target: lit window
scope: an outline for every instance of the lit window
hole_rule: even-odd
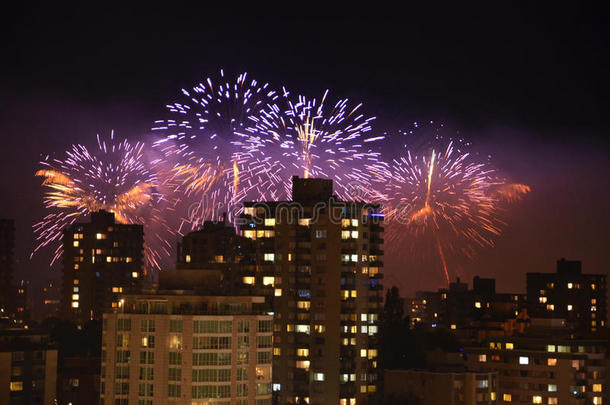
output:
[[[596,299],[594,298],[592,299],[591,300],[591,304],[594,305],[596,304]]]
[[[511,402],[512,400],[512,395],[507,393],[503,394],[503,401],[506,402]]]
[[[75,286],[77,287],[73,287],[73,292],[78,293],[79,291],[79,287]]]
[[[274,253],[265,253],[264,255],[264,259],[265,261],[269,261],[274,262],[275,258],[275,257]]]
[[[316,230],[315,233],[315,237],[319,239],[328,237],[327,236],[327,230]]]
[[[245,207],[244,210],[244,214],[247,215],[253,216],[254,214],[254,207]]]
[[[293,259],[292,253],[288,253],[287,258],[290,263]]]
[[[474,306],[477,308],[481,308],[481,302],[477,302],[479,301],[475,302]]]
[[[252,239],[256,239],[256,232],[253,230],[246,230],[243,232],[243,236],[246,238]]]
[[[134,260],[130,257],[126,257],[125,259],[126,263],[129,263],[133,261]]]
[[[72,300],[77,301],[79,300],[79,294],[73,294],[72,296]]]
[[[596,289],[596,284],[591,284],[591,289],[594,290]]]
[[[301,357],[305,357],[309,356],[309,349],[307,348],[297,348],[297,356]]]
[[[537,404],[542,404],[542,397],[540,396],[533,396],[532,399],[532,403]]]
[[[550,366],[556,366],[557,364],[557,359],[555,358],[548,358],[547,361],[547,365]]]
[[[304,333],[309,335],[310,333],[310,325],[296,325],[296,332],[299,333]]]
[[[357,227],[359,222],[358,219],[352,219],[351,222],[351,226],[356,227]]]
[[[493,401],[495,401],[497,398],[496,392],[491,392],[491,398],[489,398]]]
[[[308,360],[299,360],[301,361],[296,361],[296,367],[299,368],[307,370],[309,370],[310,365],[310,361]]]
[[[351,238],[356,239],[358,238],[358,231],[351,231]]]
[[[593,384],[592,390],[594,391],[592,392],[602,392],[602,384]]]
[[[273,286],[274,284],[275,278],[273,277],[268,276],[264,276],[263,279],[263,285],[268,286]]]
[[[105,239],[105,235],[101,233],[97,233],[96,235],[96,239],[98,240]]]
[[[314,373],[314,381],[324,381],[324,373]]]
[[[352,254],[351,257],[351,261],[354,262],[358,262],[358,255],[356,254]]]
[[[132,272],[132,278],[137,278],[139,277],[139,273],[137,272]]]
[[[558,403],[558,399],[555,397],[549,397],[548,400],[548,404],[551,405],[557,405]]]
[[[10,391],[23,391],[23,382],[21,381],[12,381],[9,383]]]
[[[573,287],[573,282],[572,284],[571,282],[567,284],[568,289],[572,289]]]
[[[106,260],[108,263],[112,262],[112,258],[111,256],[107,256],[106,259]]]
[[[350,237],[350,231],[341,231],[341,238],[345,240],[345,239],[349,239]]]
[[[301,218],[298,220],[298,224],[302,226],[309,226],[311,223],[311,218]]]
[[[602,405],[602,397],[596,397],[598,396],[594,397],[593,398],[593,404],[596,405]]]
[[[573,309],[573,306],[570,304],[567,305],[567,310],[570,311],[574,310]]]
[[[255,282],[255,277],[251,276],[246,276],[245,278],[244,276],[242,280],[244,284],[253,285]]]
[[[514,348],[514,344],[509,342],[510,343],[507,343],[505,344],[505,348],[508,350],[513,350]]]
[[[529,363],[529,358],[525,356],[520,356],[519,359],[519,364],[522,365],[528,365]]]
[[[185,258],[186,263],[190,263],[191,261],[191,255],[189,255],[187,254]]]
[[[79,302],[75,301],[73,301],[72,304],[72,308],[78,308],[79,306]]]
[[[547,304],[547,310],[550,311],[554,311],[554,304]]]
[[[547,352],[555,352],[556,350],[556,346],[554,345],[547,345]]]
[[[310,309],[310,305],[311,305],[310,301],[297,301],[297,308],[299,309],[303,309],[307,310]]]
[[[350,219],[342,219],[341,223],[342,227],[347,228],[345,227],[349,227],[351,223]]]
[[[485,362],[487,361],[486,354],[480,354],[478,357],[479,362]]]
[[[361,349],[360,352],[360,357],[367,357],[367,350],[365,349]]]
[[[274,296],[278,297],[281,296],[282,296],[282,289],[278,289],[276,288],[274,292]]]
[[[74,240],[76,241],[73,242],[73,246],[75,247],[79,247],[79,241]]]
[[[281,355],[281,348],[278,347],[274,347],[273,350],[273,355],[277,356]]]
[[[542,303],[546,303],[547,301],[547,297],[545,296],[540,296],[539,298],[539,302]]]
[[[450,327],[453,331],[454,330],[456,329],[456,324],[451,324]]]
[[[557,392],[557,385],[555,384],[548,384],[548,392]]]
[[[79,280],[78,279],[74,279],[73,281],[74,285],[78,285],[79,284]]]
[[[267,226],[275,226],[276,222],[275,218],[265,218],[264,221],[264,225]]]
[[[591,306],[591,312],[596,312],[596,306]]]

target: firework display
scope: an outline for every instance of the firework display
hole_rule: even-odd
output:
[[[328,89],[320,99],[309,99],[300,95],[293,101],[285,95],[281,101],[252,119],[256,123],[247,130],[251,134],[250,143],[245,146],[252,170],[247,178],[249,185],[256,188],[261,199],[280,200],[290,198],[291,176],[332,178],[335,182],[337,193],[342,197],[347,197],[349,184],[357,179],[359,166],[377,161],[380,153],[373,150],[374,141],[381,141],[385,137],[373,134],[371,124],[375,117],[367,117],[360,111],[362,104],[350,107],[348,99],[341,99],[335,102],[328,102]]]
[[[148,270],[159,268],[159,260],[163,254],[169,254],[170,245],[164,232],[172,232],[161,212],[160,204],[165,200],[160,191],[160,181],[154,169],[149,167],[144,156],[145,144],[140,142],[132,144],[126,140],[115,141],[113,131],[107,141],[98,135],[96,148],[91,150],[85,145],[74,145],[67,151],[64,160],[47,158],[40,162],[42,167],[35,175],[44,178],[42,184],[45,190],[43,201],[49,212],[42,220],[33,226],[38,244],[34,252],[48,245],[56,245],[51,264],[58,260],[62,252],[62,237],[64,229],[90,213],[101,209],[114,213],[116,220],[121,223],[144,224],[146,237],[145,245],[145,258]]]
[[[277,92],[271,89],[268,83],[260,84],[245,73],[239,74],[233,82],[229,82],[221,69],[218,79],[208,78],[191,89],[182,89],[183,101],[167,105],[170,118],[156,121],[152,131],[159,139],[154,142],[154,147],[162,152],[171,166],[167,174],[179,184],[186,197],[196,197],[203,206],[199,215],[187,219],[193,228],[200,226],[203,219],[219,219],[225,211],[230,212],[233,204],[247,194],[248,189],[240,189],[240,173],[250,172],[248,159],[244,154],[247,146],[252,144],[251,137],[245,130],[249,123],[265,109],[270,107],[279,96]]]
[[[487,161],[483,161],[475,154],[466,151],[468,145],[456,140],[445,141],[436,137],[432,145],[413,151],[406,149],[405,155],[386,163],[380,163],[368,166],[367,170],[372,173],[378,186],[370,189],[369,199],[384,202],[387,220],[389,248],[397,253],[406,252],[413,256],[438,257],[447,285],[451,279],[448,259],[460,254],[471,259],[477,247],[493,246],[495,238],[500,234],[503,224],[500,214],[504,207],[502,203],[516,200],[529,191],[529,187],[518,184],[509,184],[502,180],[497,172]]]
[[[259,83],[244,72],[229,80],[221,69],[219,75],[182,91],[181,100],[167,105],[167,117],[155,122],[152,131],[154,159],[144,159],[144,143],[115,142],[113,133],[107,142],[98,136],[97,148],[93,151],[82,145],[73,145],[63,160],[46,158],[36,175],[43,178],[44,202],[50,213],[34,227],[38,243],[36,250],[56,244],[52,263],[60,257],[62,231],[83,216],[100,209],[111,211],[119,222],[145,225],[147,268],[160,268],[160,257],[169,255],[172,242],[166,236],[182,232],[184,224],[195,230],[206,220],[219,220],[227,212],[229,220],[236,214],[242,201],[290,200],[292,176],[329,178],[334,181],[335,193],[342,199],[380,202],[385,212],[388,235],[386,250],[397,257],[406,253],[424,260],[434,259],[449,284],[455,258],[472,258],[478,248],[492,245],[504,227],[503,214],[509,206],[531,190],[527,185],[510,183],[485,159],[470,151],[470,145],[459,138],[446,140],[440,135],[442,127],[430,122],[433,133],[421,136],[416,122],[411,130],[388,133],[374,130],[375,117],[366,116],[362,104],[353,104],[347,99],[332,100],[327,89],[319,99],[292,94],[282,87],[278,92],[267,83]],[[180,226],[169,227],[167,208],[179,201],[185,206],[180,211]]]

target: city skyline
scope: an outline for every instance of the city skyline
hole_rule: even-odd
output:
[[[60,44],[50,48],[33,40],[41,36],[20,37],[7,48],[16,58],[4,68],[14,81],[5,85],[8,92],[16,97],[3,113],[2,125],[7,135],[4,145],[17,152],[1,162],[4,174],[16,169],[17,176],[2,176],[2,189],[19,190],[0,203],[1,216],[17,219],[16,278],[47,280],[61,272],[48,270],[47,257],[28,258],[33,243],[30,225],[43,216],[39,183],[32,175],[41,154],[60,153],[72,143],[85,143],[97,133],[107,133],[113,128],[135,141],[147,138],[150,125],[168,102],[176,99],[176,90],[216,73],[220,67],[236,71],[249,70],[256,78],[301,90],[312,98],[330,87],[335,96],[365,101],[366,113],[382,119],[381,129],[406,128],[416,122],[444,122],[446,135],[465,137],[481,155],[491,154],[495,165],[511,179],[531,185],[533,192],[519,205],[510,210],[509,226],[493,248],[478,251],[475,261],[464,263],[464,274],[495,277],[510,290],[523,289],[522,274],[528,271],[551,271],[557,257],[582,260],[586,272],[608,272],[602,252],[604,240],[608,239],[608,180],[601,175],[607,170],[604,110],[602,69],[603,59],[596,51],[604,31],[591,10],[583,7],[565,8],[557,5],[551,16],[541,17],[541,9],[515,9],[505,18],[496,17],[497,28],[488,22],[467,29],[446,16],[428,27],[411,19],[409,25],[363,32],[346,49],[337,48],[347,27],[362,26],[363,16],[345,15],[337,19],[315,18],[309,15],[277,22],[278,26],[318,24],[329,29],[326,33],[293,36],[297,50],[312,41],[330,37],[329,43],[316,46],[321,59],[302,63],[296,50],[271,63],[269,57],[286,43],[267,29],[260,32],[261,48],[249,46],[244,33],[256,24],[245,13],[236,15],[238,22],[222,36],[208,36],[226,21],[213,21],[207,27],[198,28],[182,9],[176,11],[177,20],[163,27],[161,10],[151,8],[147,19],[126,8],[117,14],[119,23],[113,32],[82,30],[89,42],[102,48],[82,46],[81,39],[57,29],[34,11],[34,20],[51,31]],[[388,260],[388,282],[400,285],[403,291],[437,287],[440,283],[436,269],[403,267]],[[160,34],[173,28],[201,46],[201,51],[189,55],[178,51],[180,64],[162,60],[158,66],[142,67],[141,60],[155,59],[154,49],[184,51],[188,46]],[[79,28],[86,19],[98,28],[114,14],[104,12],[91,19],[93,9],[70,10]],[[368,57],[360,50],[362,67],[347,63],[349,51],[381,41],[386,43]],[[583,28],[574,32],[571,41],[561,41],[555,30],[563,21]],[[48,70],[33,62],[48,55],[48,49],[56,49],[60,57],[50,61]],[[15,25],[8,28],[11,34],[18,32],[18,21],[27,20],[28,10],[15,10]],[[522,32],[505,31],[513,16],[525,21]],[[153,41],[141,35],[154,26],[159,30]],[[473,17],[468,10],[456,10],[467,21]],[[428,14],[435,10],[417,8],[413,14]],[[425,32],[418,40],[405,33]],[[71,62],[73,54],[81,54],[76,66]],[[124,34],[130,40],[124,44],[116,40]],[[59,22],[65,10],[55,9]],[[455,41],[439,41],[451,34]],[[94,63],[103,54],[103,66]],[[133,72],[142,72],[141,78],[133,78]],[[111,69],[114,60],[122,67]],[[263,21],[274,20],[272,12]],[[489,36],[478,34],[484,28]],[[373,28],[384,25],[374,21]]]

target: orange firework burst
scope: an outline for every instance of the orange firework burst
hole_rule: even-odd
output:
[[[143,224],[146,230],[145,257],[148,269],[158,269],[160,265],[159,260],[164,255],[168,255],[171,247],[162,234],[174,232],[167,224],[159,206],[164,199],[160,190],[160,182],[153,167],[149,168],[145,161],[143,143],[130,144],[127,140],[115,143],[113,131],[107,141],[97,136],[97,149],[90,149],[82,145],[74,145],[67,151],[65,160],[45,160],[41,162],[43,169],[37,171],[35,175],[44,178],[42,184],[45,189],[44,202],[46,207],[51,212],[42,220],[34,225],[34,230],[37,236],[38,245],[34,251],[51,244],[56,245],[51,265],[59,258],[62,252],[61,240],[64,229],[74,223],[83,216],[102,209],[114,213],[116,220],[121,223]]]
[[[407,251],[414,255],[429,257],[434,253],[440,263],[446,282],[450,281],[450,258],[461,255],[471,258],[478,247],[492,246],[504,224],[498,215],[503,201],[513,201],[529,191],[529,186],[506,183],[500,179],[496,171],[486,162],[481,162],[476,155],[461,151],[452,140],[443,145],[428,148],[417,153],[407,152],[406,156],[393,160],[391,164],[379,163],[368,167],[369,172],[373,174],[376,182],[382,186],[371,198],[385,202],[390,249],[396,248],[397,253]]]

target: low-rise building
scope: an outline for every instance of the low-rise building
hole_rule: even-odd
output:
[[[56,397],[57,371],[57,362],[58,354],[57,350],[51,342],[47,333],[37,331],[20,329],[0,330],[0,404],[21,405],[54,405]]]
[[[201,295],[192,290],[173,289],[123,296],[120,307],[103,316],[101,404],[118,405],[186,404],[193,405],[221,404],[226,405],[270,405],[272,401],[272,369],[273,317],[265,312],[264,298],[255,296],[223,296]],[[179,273],[192,272],[210,277],[206,271],[182,269]],[[194,274],[190,279],[194,288],[198,284]],[[160,280],[160,288],[169,284],[168,280]],[[180,286],[175,279],[173,285]]]
[[[497,404],[497,372],[475,372],[465,371],[443,372],[420,370],[384,370],[384,398],[399,401],[414,398],[421,405],[474,405]]]
[[[607,368],[606,351],[607,341],[599,340],[569,339],[560,332],[565,329],[565,322],[561,320],[549,320],[543,329],[539,321],[534,319],[531,329],[526,336],[501,337],[487,339],[482,346],[466,348],[468,368],[482,372],[498,371],[498,403],[535,404],[590,404],[599,405],[607,402]]]

